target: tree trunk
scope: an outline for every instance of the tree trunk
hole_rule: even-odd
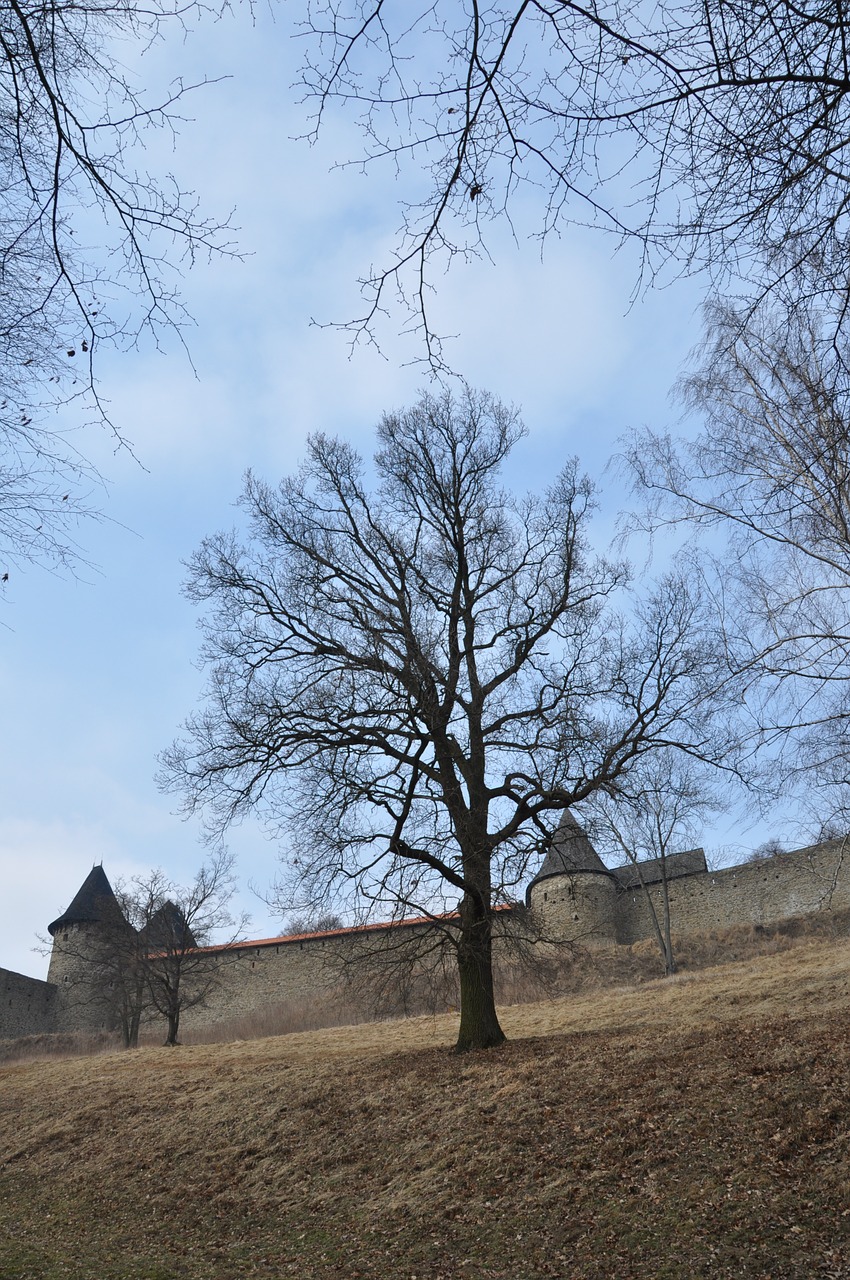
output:
[[[167,1014],[167,1018],[168,1028],[165,1046],[175,1046],[179,1043],[177,1038],[180,1018],[180,1007],[179,1006],[170,1008]]]
[[[458,964],[460,984],[460,1027],[456,1048],[457,1052],[491,1048],[503,1043],[506,1038],[499,1023],[495,1006],[492,965],[492,930],[490,912],[480,901],[467,892],[461,906],[461,938],[458,950]]]
[[[645,883],[638,862],[633,861],[646,902],[654,932],[664,963],[665,976],[671,976],[677,972],[677,968],[673,952],[671,933],[669,896],[666,870],[662,867],[661,891],[663,908],[661,922],[658,915],[649,886]]]
[[[678,971],[673,951],[671,931],[670,910],[668,884],[665,876],[662,882],[664,931],[665,976],[672,976]]]

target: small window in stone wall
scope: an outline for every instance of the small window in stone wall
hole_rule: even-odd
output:
[[[548,892],[545,892],[544,890],[544,902],[547,902],[548,900]]]

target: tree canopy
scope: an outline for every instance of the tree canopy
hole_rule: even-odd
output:
[[[364,150],[352,163],[389,161],[400,169],[405,218],[394,252],[365,280],[366,311],[352,322],[355,331],[369,331],[399,285],[425,337],[431,361],[442,362],[439,338],[429,318],[429,282],[453,255],[478,251],[487,221],[509,215],[523,186],[539,201],[538,232],[543,236],[569,221],[598,225],[641,244],[646,277],[668,267],[677,272],[708,267],[717,282],[735,282],[754,302],[799,273],[831,308],[839,328],[845,318],[848,240],[848,27],[842,7],[818,0],[799,4],[786,0],[665,0],[660,5],[545,3],[536,0],[440,0],[416,5],[389,0],[312,0],[302,30],[308,50],[302,81],[315,106],[316,130],[335,106],[351,110],[363,128]]]
[[[97,351],[104,344],[131,345],[145,332],[156,342],[185,319],[176,286],[179,270],[199,252],[227,249],[226,230],[199,211],[196,198],[172,178],[146,173],[142,145],[152,131],[176,132],[180,103],[190,86],[178,82],[156,100],[118,60],[119,39],[124,36],[141,49],[171,27],[182,31],[195,7],[157,0],[150,4],[4,0],[0,5],[0,476],[0,551],[7,563],[29,559],[58,563],[74,560],[73,525],[93,509],[86,493],[98,477],[68,435],[68,420],[55,416],[57,405],[76,403],[71,425],[101,423],[122,439],[103,406],[95,379]]]
[[[847,342],[825,329],[817,308],[796,305],[791,314],[783,307],[764,311],[754,320],[729,307],[715,306],[709,314],[708,339],[700,361],[682,382],[683,399],[699,416],[703,428],[691,440],[677,444],[668,437],[643,430],[635,436],[626,452],[647,504],[641,521],[649,531],[680,521],[714,537],[713,556],[701,549],[699,571],[711,580],[711,590],[719,606],[728,663],[745,698],[753,744],[767,747],[764,794],[803,777],[804,802],[815,800],[819,821],[847,810],[847,742],[850,725],[850,635],[847,624],[850,577],[850,434],[850,383]]]

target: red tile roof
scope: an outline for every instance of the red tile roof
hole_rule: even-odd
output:
[[[442,920],[454,920],[459,918],[459,911],[431,915],[404,917],[396,921],[376,922],[330,930],[284,935],[261,939],[248,939],[217,945],[212,945],[198,949],[208,951],[221,951],[245,949],[290,943],[301,942],[306,940],[334,938],[343,936],[406,927],[424,926]],[[508,904],[501,904],[492,909],[497,912],[509,911],[513,908]]]

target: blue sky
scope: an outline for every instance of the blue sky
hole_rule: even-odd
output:
[[[0,617],[0,681],[5,729],[2,742],[0,965],[43,977],[47,961],[32,950],[48,922],[65,907],[95,861],[114,879],[160,866],[177,881],[189,879],[203,855],[196,825],[182,821],[154,784],[157,756],[198,701],[196,614],[180,593],[184,562],[205,534],[230,523],[246,467],[274,480],[297,465],[307,432],[318,429],[347,436],[367,452],[381,412],[412,400],[424,383],[416,345],[395,336],[401,314],[385,329],[382,355],[364,347],[350,354],[343,334],[310,323],[347,319],[360,307],[356,282],[389,248],[400,220],[393,174],[332,169],[335,160],[355,155],[359,140],[351,124],[333,119],[316,147],[294,140],[305,131],[305,113],[291,87],[299,56],[286,23],[237,11],[181,40],[158,45],[139,65],[150,83],[202,73],[230,78],[196,93],[174,156],[151,145],[151,168],[172,169],[215,213],[232,208],[245,261],[199,262],[185,280],[184,296],[197,324],[186,334],[197,376],[179,346],[106,356],[101,367],[102,389],[139,462],[97,434],[81,444],[107,477],[103,522],[80,529],[79,540],[94,568],[64,579],[33,569],[12,575]],[[540,246],[498,230],[491,239],[494,263],[458,264],[439,280],[434,309],[442,330],[460,335],[448,350],[454,367],[469,380],[520,406],[531,435],[518,451],[510,479],[517,489],[542,484],[573,453],[598,477],[622,432],[631,426],[674,422],[668,391],[698,331],[699,287],[683,280],[630,306],[637,263],[603,237],[580,231]],[[267,888],[277,870],[275,849],[251,823],[233,831],[243,903],[253,915],[255,937],[279,931],[247,884]],[[601,538],[624,497],[609,473]],[[517,206],[519,233],[533,226],[534,204]]]

